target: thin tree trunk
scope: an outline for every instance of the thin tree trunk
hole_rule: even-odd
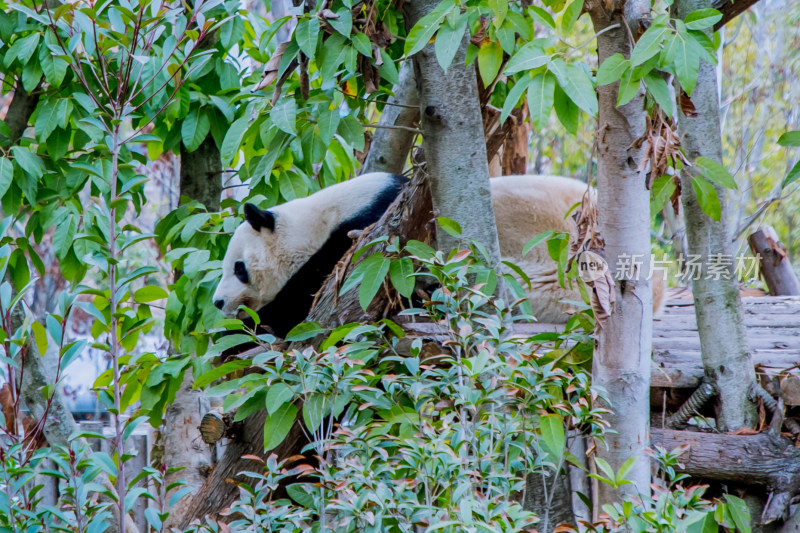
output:
[[[362,174],[373,172],[387,172],[397,174],[403,173],[406,160],[413,144],[415,133],[407,128],[415,128],[419,120],[419,98],[413,72],[413,67],[411,61],[405,61],[399,71],[399,84],[393,87],[394,95],[388,99],[379,120],[379,125],[389,127],[376,129],[372,137],[369,150],[361,171]],[[402,126],[397,128],[390,126]]]
[[[429,44],[413,57],[420,103],[421,127],[435,217],[442,216],[455,220],[461,227],[463,239],[473,239],[485,246],[493,262],[499,262],[500,253],[490,189],[487,155],[474,65],[465,66],[465,58],[469,39],[466,31],[462,43],[446,74],[442,69],[436,57],[433,45]],[[410,0],[404,6],[409,28],[438,5],[438,0]],[[442,250],[449,250],[458,246],[461,241],[440,230],[437,234],[437,247]]]
[[[705,374],[718,385],[720,403],[716,426],[722,431],[733,431],[743,426],[752,426],[757,420],[756,406],[748,397],[748,392],[756,377],[747,344],[738,289],[736,283],[733,260],[727,266],[725,276],[708,275],[709,265],[713,263],[712,256],[732,258],[731,236],[728,227],[728,208],[726,190],[715,186],[721,206],[721,220],[717,222],[708,217],[699,206],[692,184],[692,178],[698,175],[697,167],[687,167],[681,172],[682,192],[681,199],[685,216],[689,254],[701,262],[700,272],[691,282]],[[691,96],[697,115],[691,118],[678,113],[678,129],[683,150],[690,163],[702,156],[722,163],[722,153],[716,69],[701,58],[697,85]],[[683,18],[694,10],[711,7],[712,2],[708,0],[678,0],[674,5],[676,16]]]
[[[650,492],[650,465],[645,450],[649,443],[649,399],[652,332],[652,284],[649,278],[650,244],[650,204],[645,175],[637,168],[644,154],[642,148],[634,147],[634,141],[645,133],[646,121],[642,91],[626,105],[617,108],[618,87],[618,83],[597,87],[599,101],[597,182],[600,231],[605,241],[605,254],[615,279],[616,302],[614,311],[599,329],[593,360],[593,385],[605,389],[612,413],[606,417],[615,433],[607,433],[604,445],[598,446],[598,455],[606,460],[616,471],[629,458],[637,459],[626,477],[633,483],[620,489],[633,495]],[[645,0],[615,1],[610,10],[607,4],[595,3],[588,9],[597,33],[598,63],[616,53],[629,57],[633,46],[625,25],[636,35],[644,31],[641,21],[650,14],[650,2]],[[601,504],[619,499],[619,493],[601,482],[598,496]]]
[[[211,447],[202,440],[197,429],[203,417],[210,409],[210,401],[202,390],[192,388],[194,381],[191,368],[189,368],[173,402],[167,407],[162,435],[163,454],[162,461],[168,467],[184,467],[175,473],[167,475],[166,484],[182,480],[190,487],[201,488],[213,466]],[[220,209],[221,179],[221,168],[220,152],[210,133],[194,152],[188,152],[182,142],[181,147],[180,183],[179,187],[180,195],[199,201],[210,211],[216,211]],[[184,498],[171,508],[171,513],[164,525],[168,528],[178,526],[191,504],[190,498]],[[181,488],[177,487],[168,496]]]

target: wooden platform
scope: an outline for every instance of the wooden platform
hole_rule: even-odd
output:
[[[684,296],[670,298],[667,302],[665,308],[654,320],[653,347],[653,369],[651,381],[653,387],[679,388],[693,388],[697,386],[703,374],[693,300]],[[743,297],[742,301],[748,341],[754,363],[765,371],[778,372],[800,366],[800,297]],[[406,323],[402,325],[410,336],[422,336],[434,338],[442,334],[433,323]],[[563,331],[563,325],[538,323],[518,325],[515,329],[521,336],[531,336],[537,333]]]
[[[748,342],[754,364],[759,365],[764,369],[776,372],[800,365],[800,297],[743,297],[742,301]],[[654,371],[652,375],[653,386],[674,387],[695,387],[703,374],[700,356],[700,349],[693,300],[679,298],[669,299],[663,312],[654,319],[653,350]]]

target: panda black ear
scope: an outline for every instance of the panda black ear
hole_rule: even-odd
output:
[[[274,232],[275,224],[274,215],[269,211],[260,209],[251,203],[245,203],[244,210],[245,220],[252,226],[254,230],[259,231],[264,227]]]

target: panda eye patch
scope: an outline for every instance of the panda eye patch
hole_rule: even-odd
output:
[[[238,280],[245,284],[249,282],[249,275],[245,265],[243,261],[236,261],[234,265],[234,274]]]

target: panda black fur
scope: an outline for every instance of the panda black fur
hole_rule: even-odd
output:
[[[214,303],[227,317],[240,316],[238,308],[243,304],[258,311],[261,324],[282,338],[308,315],[315,295],[354,241],[347,235],[350,231],[363,229],[377,221],[395,199],[408,179],[403,176],[384,173],[372,173],[328,187],[306,198],[297,199],[263,212],[252,204],[245,204],[245,221],[235,232],[223,261],[223,277],[214,295]],[[244,263],[244,277],[237,271],[238,263]]]

